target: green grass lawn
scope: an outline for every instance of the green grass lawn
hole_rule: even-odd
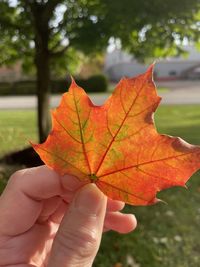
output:
[[[2,110],[0,112],[0,157],[5,154],[14,150],[24,148],[25,146],[29,146],[29,141],[32,140],[37,140],[36,118],[36,114],[34,111],[30,110],[8,110],[10,111],[4,110],[6,111]]]
[[[181,188],[172,188],[159,193],[158,197],[166,201],[168,204],[161,203],[150,207],[126,207],[125,212],[135,213],[138,219],[138,225],[137,230],[130,234],[122,235],[113,232],[107,233],[103,236],[103,241],[99,252],[93,267],[196,267],[200,266],[200,173],[196,173],[188,183],[188,190]],[[173,105],[169,106],[161,106],[158,110],[155,117],[156,124],[159,132],[182,137],[187,141],[196,144],[200,144],[200,106],[182,105]],[[28,140],[36,140],[36,117],[34,112],[30,110],[24,111],[0,111],[0,156],[8,152],[28,145]]]

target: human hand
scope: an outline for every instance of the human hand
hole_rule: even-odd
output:
[[[136,226],[136,220],[134,216],[129,214],[123,214],[118,211],[124,207],[124,203],[106,198],[94,184],[85,185],[76,178],[68,175],[60,177],[57,173],[45,166],[17,171],[10,179],[6,188],[0,198],[0,267],[41,267],[45,266],[52,267],[87,267],[91,266],[98,250],[101,239],[102,232],[111,229],[121,233],[126,233],[132,231]]]

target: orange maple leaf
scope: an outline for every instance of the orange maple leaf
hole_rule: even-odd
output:
[[[129,79],[125,78],[120,81],[112,95],[102,106],[95,106],[91,101],[83,89],[78,86],[72,81],[69,91],[63,95],[60,105],[56,110],[52,112],[52,118],[53,128],[46,141],[42,144],[38,144],[32,145],[46,165],[52,168],[61,175],[68,174],[74,175],[86,183],[93,182],[108,196],[113,199],[120,200],[133,205],[148,205],[157,202],[156,193],[161,190],[173,186],[184,186],[186,182],[192,174],[200,168],[200,147],[189,144],[179,138],[158,134],[154,126],[153,115],[161,99],[157,94],[155,86],[152,80],[153,64],[145,73],[134,78]]]

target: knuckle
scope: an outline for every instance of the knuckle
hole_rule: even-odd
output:
[[[57,237],[57,241],[59,244],[59,248],[60,246],[65,254],[67,250],[75,254],[78,258],[85,258],[89,257],[95,253],[98,249],[98,240],[97,236],[95,232],[88,229],[82,227],[82,228],[75,232],[68,230],[67,230],[63,233],[58,235]]]
[[[23,170],[19,170],[13,173],[10,178],[8,184],[14,186],[12,185],[17,186],[18,186],[18,185],[21,181],[22,177],[23,179],[24,174],[27,170],[25,169],[21,169]]]

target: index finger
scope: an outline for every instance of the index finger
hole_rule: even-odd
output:
[[[42,200],[46,199],[66,193],[66,190],[73,191],[81,186],[81,182],[76,178],[69,175],[65,175],[64,177],[60,177],[56,172],[50,169],[46,166],[42,166],[33,168],[26,169],[16,172],[10,179],[7,186],[4,191],[0,198],[0,233],[11,236],[20,234],[26,231],[31,228],[36,221],[41,212],[42,208]],[[64,178],[65,183],[61,182]]]

